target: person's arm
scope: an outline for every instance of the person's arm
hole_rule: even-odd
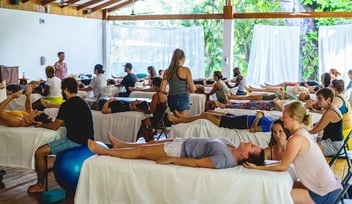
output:
[[[25,94],[26,98],[25,103],[25,110],[28,114],[29,113],[32,111],[32,107],[30,98],[32,91],[32,87],[31,85],[27,85]]]
[[[301,150],[301,149],[303,145],[304,144],[308,142],[304,137],[305,136],[298,136],[298,135],[294,137],[296,138],[292,138],[288,141],[286,150],[283,156],[281,163],[277,164],[278,165],[262,166],[258,166],[254,164],[247,162],[243,164],[244,167],[252,169],[266,170],[275,171],[285,171],[287,170],[289,166],[293,161]]]
[[[170,157],[166,156],[161,158],[156,161],[159,164],[174,164],[179,165],[192,167],[207,168],[215,168],[215,167],[210,158],[210,157],[203,158],[199,159],[191,158]]]
[[[64,126],[64,121],[59,119],[55,119],[55,121],[46,124],[42,122],[36,122],[35,120],[36,125],[34,126],[38,127],[42,127],[47,129],[56,130],[60,128],[58,127]]]
[[[257,111],[256,116],[253,122],[250,127],[249,131],[253,133],[256,132],[262,132],[262,128],[259,126],[258,125],[259,122],[262,117],[264,117],[264,113],[260,111]]]
[[[158,94],[163,94],[158,92],[154,94],[153,95],[150,106],[149,113],[154,113],[156,109],[157,105],[159,101],[159,97]]]
[[[216,82],[213,86],[212,90],[208,93],[205,94],[208,95],[209,95],[209,96],[214,94],[217,90],[222,88],[220,83],[218,82]]]
[[[163,77],[160,87],[160,92],[167,94],[166,89],[166,85],[167,87],[168,82],[166,78],[167,72],[167,70],[166,70],[163,75]]]
[[[189,91],[190,93],[194,93],[196,89],[195,84],[194,86],[194,81],[193,81],[191,72],[189,68],[185,68],[186,72],[186,80],[188,85]]]
[[[239,86],[239,85],[241,82],[243,78],[243,76],[242,75],[238,75],[235,82],[237,84],[234,86]]]
[[[111,108],[109,108],[110,101],[111,102],[115,100],[115,98],[111,98],[105,102],[102,108],[102,113],[107,114],[111,113]]]
[[[315,134],[320,132],[330,123],[331,119],[332,118],[337,117],[333,115],[335,115],[335,112],[329,109],[322,115],[322,116],[319,122],[310,130],[309,131],[310,134]]]
[[[272,100],[274,101],[273,102],[275,106],[278,111],[283,111],[284,107],[281,105],[279,101],[280,101],[280,100],[276,98]]]

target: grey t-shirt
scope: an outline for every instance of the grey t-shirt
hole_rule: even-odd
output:
[[[228,148],[227,145],[231,146],[236,147],[233,143],[224,138],[187,138],[182,145],[181,153],[181,157],[190,158],[194,158],[198,159],[207,157],[211,157],[210,158],[216,169],[230,168],[236,166],[238,163],[237,159],[233,155]]]

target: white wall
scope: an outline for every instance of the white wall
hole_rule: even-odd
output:
[[[6,9],[0,9],[0,64],[10,66],[19,66],[19,78],[23,71],[30,80],[46,79],[45,68],[48,65],[53,65],[57,60],[57,51],[64,51],[66,55],[66,63],[68,64],[69,74],[89,73],[93,73],[93,69],[95,64],[99,63],[103,64],[103,44],[102,29],[103,21],[94,19],[89,19],[77,17],[71,17],[40,13]],[[46,57],[46,65],[40,65],[40,56]],[[40,23],[40,19],[44,19],[45,23]]]

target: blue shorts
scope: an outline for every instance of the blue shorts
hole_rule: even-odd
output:
[[[178,111],[182,111],[189,110],[190,108],[190,104],[189,95],[187,94],[181,94],[183,95],[168,96],[168,104],[171,111],[177,110]]]
[[[56,155],[57,154],[68,149],[70,149],[76,147],[81,146],[83,145],[74,142],[65,137],[60,139],[59,139],[52,142],[48,143],[49,148],[50,146],[51,153]]]
[[[334,203],[342,189],[338,189],[331,192],[330,192],[323,196],[321,196],[309,190],[309,194],[312,199],[315,203],[316,204],[330,204]]]

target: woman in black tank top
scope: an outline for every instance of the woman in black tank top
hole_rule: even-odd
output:
[[[324,112],[320,120],[309,132],[311,134],[318,134],[323,130],[323,135],[320,142],[318,140],[318,144],[325,156],[334,155],[335,151],[337,153],[338,149],[341,147],[343,138],[342,131],[342,115],[339,109],[332,103],[334,98],[334,92],[329,88],[322,88],[316,94],[319,107],[323,108]]]
[[[137,137],[137,139],[142,136],[144,137],[146,142],[153,140],[154,140],[154,133],[152,129],[149,127],[155,127],[162,118],[162,117],[164,113],[168,107],[168,103],[166,94],[161,92],[160,91],[160,85],[162,80],[160,77],[156,77],[152,79],[152,83],[153,87],[157,92],[153,95],[149,111],[148,113],[154,115],[151,117],[149,117],[143,120],[139,131]],[[167,121],[164,121],[167,126],[171,126],[171,122]],[[165,120],[167,119],[165,116]]]
[[[171,111],[177,111],[179,115],[188,116],[189,111],[190,107],[189,93],[193,93],[196,89],[193,81],[191,72],[188,67],[184,67],[185,57],[184,51],[180,49],[176,49],[173,54],[170,65],[163,75],[163,80],[160,88],[162,93],[166,93],[166,86],[169,85],[168,100],[169,107]]]

